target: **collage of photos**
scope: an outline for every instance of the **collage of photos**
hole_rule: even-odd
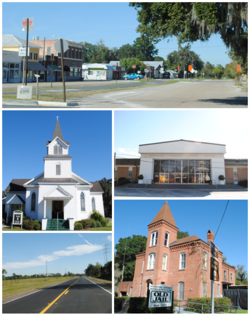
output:
[[[1,110],[2,212],[1,252],[2,262],[2,314],[43,314],[47,313],[68,314],[108,314],[145,313],[210,314],[248,313],[248,170],[250,118],[248,106],[248,2],[39,2],[2,2],[2,106]]]

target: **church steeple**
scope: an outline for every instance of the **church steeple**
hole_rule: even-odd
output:
[[[58,115],[57,117],[57,120],[53,135],[52,140],[52,141],[57,137],[58,137],[63,140],[64,140],[61,129],[58,119]]]
[[[163,220],[167,222],[176,227],[178,227],[177,226],[168,204],[166,200],[164,204],[153,220],[150,224],[152,224],[159,221]]]

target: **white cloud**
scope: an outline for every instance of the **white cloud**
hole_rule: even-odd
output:
[[[125,156],[123,157],[127,158],[131,157],[130,158],[134,156],[135,157],[140,157],[140,155],[136,149],[132,148],[134,149],[128,148],[118,148],[117,151],[117,158]]]
[[[89,245],[74,245],[66,248],[66,250],[56,251],[54,252],[50,255],[41,255],[36,258],[38,259],[28,261],[26,262],[8,262],[4,264],[3,263],[3,268],[6,269],[15,269],[28,268],[32,267],[45,265],[46,261],[49,262],[59,259],[60,257],[71,256],[80,256],[92,253],[99,250],[103,249],[103,245],[93,245],[90,243],[86,241]]]
[[[78,233],[78,235],[82,238],[84,237],[82,235]]]
[[[112,241],[112,235],[108,235],[107,238],[111,243]]]
[[[84,239],[86,243],[92,246],[92,244],[91,243]]]

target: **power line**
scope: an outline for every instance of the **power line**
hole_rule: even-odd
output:
[[[229,200],[228,201],[224,212],[220,223],[214,238],[215,239],[218,232],[221,224],[223,220],[225,214],[228,206]]]

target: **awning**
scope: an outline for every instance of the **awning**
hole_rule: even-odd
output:
[[[38,62],[28,62],[28,70],[31,71],[49,71],[48,69],[43,66],[43,65]]]
[[[47,65],[48,68],[54,71],[61,71],[63,70],[56,65]]]

